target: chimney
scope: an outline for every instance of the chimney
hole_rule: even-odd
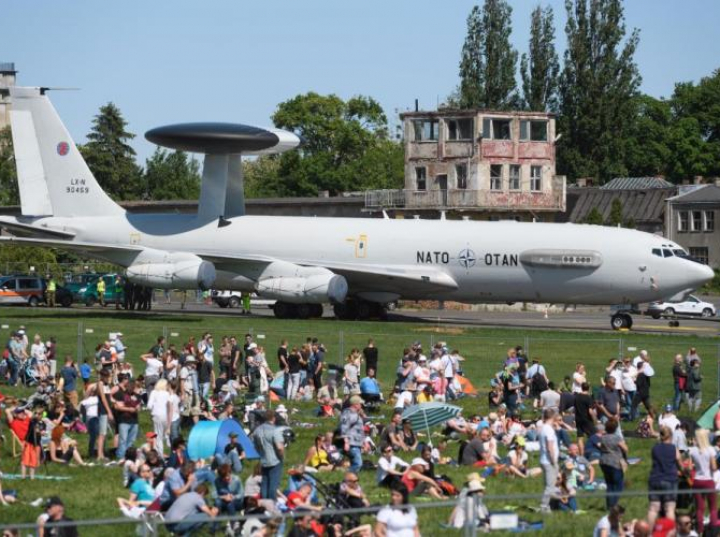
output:
[[[419,99],[415,99],[415,112],[418,112],[419,110]]]
[[[695,175],[693,179],[693,184],[695,185],[699,185],[703,184],[703,176],[699,175]]]
[[[587,178],[578,178],[576,181],[576,186],[582,188],[587,187]]]

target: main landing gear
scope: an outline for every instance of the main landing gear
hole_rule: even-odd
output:
[[[618,312],[613,314],[611,318],[611,325],[613,329],[618,330],[624,329],[628,329],[632,328],[633,322],[632,316],[627,312]]]
[[[370,319],[387,320],[387,310],[384,304],[374,302],[370,302],[362,300],[348,299],[344,303],[334,305],[334,312],[337,319],[344,320],[366,320]]]
[[[296,304],[277,301],[273,307],[274,314],[277,318],[284,319],[303,319],[320,318],[323,314],[323,304]]]

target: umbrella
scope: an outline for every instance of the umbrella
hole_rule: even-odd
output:
[[[460,407],[440,402],[425,403],[417,404],[407,408],[402,415],[403,420],[409,420],[414,430],[418,430],[424,428],[427,432],[430,445],[432,445],[429,428],[438,425],[458,416],[462,409]]]

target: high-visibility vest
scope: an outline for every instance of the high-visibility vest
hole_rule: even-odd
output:
[[[55,292],[56,290],[56,283],[53,278],[48,282],[47,289],[47,290],[51,292]]]
[[[105,293],[105,283],[103,279],[100,279],[97,284],[97,289],[98,293]]]

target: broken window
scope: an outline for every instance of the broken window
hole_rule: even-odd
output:
[[[502,190],[502,165],[490,165],[490,190]]]
[[[421,120],[417,120],[413,121],[414,135],[414,141],[430,141],[438,139],[438,121],[433,119],[425,119]]]
[[[455,166],[456,174],[456,181],[457,189],[467,189],[467,164],[460,164]]]
[[[494,119],[491,121],[492,129],[492,139],[499,140],[511,140],[510,120],[506,119]]]
[[[531,166],[530,191],[542,191],[542,166]]]
[[[450,119],[446,120],[448,132],[447,140],[472,140],[473,136],[474,122],[472,118],[464,118],[460,119]]]
[[[416,173],[416,189],[419,190],[423,190],[423,191],[427,189],[426,171],[426,167],[418,167],[415,169]]]
[[[518,165],[510,165],[509,170],[509,190],[520,190],[521,186],[521,167]]]
[[[546,142],[548,139],[548,121],[544,120],[521,120],[520,125],[520,141],[533,141]]]

